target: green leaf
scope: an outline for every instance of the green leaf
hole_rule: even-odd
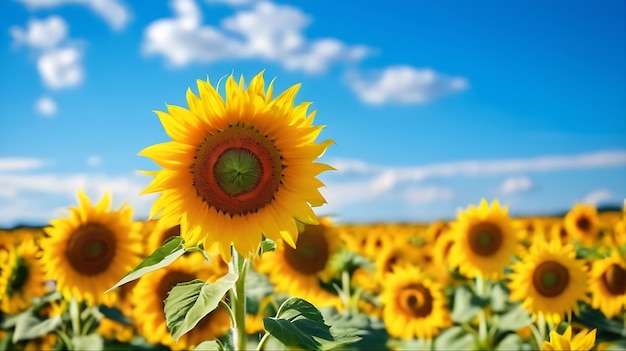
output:
[[[282,318],[287,320],[292,321],[299,316],[303,316],[303,317],[323,324],[324,320],[319,310],[313,305],[307,301],[303,299],[295,297],[291,297],[284,302],[279,309],[279,312],[276,318]]]
[[[201,319],[211,312],[216,309],[220,301],[228,290],[234,285],[237,280],[237,275],[232,273],[228,273],[213,283],[207,283],[201,280],[197,279],[190,282],[180,283],[173,287],[165,301],[165,313],[167,325],[173,338],[176,342],[183,335],[193,328]]]
[[[271,251],[275,251],[276,245],[276,243],[272,240],[268,238],[264,238],[261,243],[261,251],[262,253]]]
[[[497,344],[495,350],[520,350],[523,342],[522,338],[519,335],[515,333],[509,333]]]
[[[82,335],[72,336],[71,340],[74,350],[102,350],[104,347],[104,342],[103,337],[95,333],[87,335]]]
[[[506,311],[508,298],[508,293],[505,287],[501,284],[498,283],[493,285],[490,293],[491,299],[491,307],[494,312],[498,313]]]
[[[277,319],[269,317],[265,317],[263,320],[265,330],[285,345],[289,347],[297,347],[312,350],[316,350],[320,348],[321,344],[311,336],[306,334],[295,325],[289,321],[284,319]]]
[[[322,350],[327,350],[336,349],[337,347],[355,343],[360,341],[363,339],[359,334],[362,332],[358,329],[352,328],[337,328],[331,326],[330,331],[332,335],[332,340],[320,340]]]
[[[473,294],[469,288],[465,286],[461,286],[455,290],[453,304],[452,316],[451,317],[454,322],[461,323],[467,323],[477,316],[481,309],[481,304],[477,296]]]
[[[209,341],[204,341],[195,347],[193,350],[202,351],[217,351],[221,350],[219,343],[215,340],[211,340]]]
[[[439,336],[434,340],[434,350],[470,350],[474,349],[475,343],[474,336],[468,333],[458,326],[454,326],[447,329],[443,330]]]
[[[12,342],[16,343],[22,340],[32,340],[43,336],[53,331],[58,326],[61,324],[61,317],[57,316],[44,320],[43,321],[30,314],[23,314],[16,320],[15,330]]]
[[[170,238],[160,247],[156,250],[142,262],[112,287],[108,289],[105,293],[107,293],[129,282],[139,278],[144,275],[151,272],[167,266],[174,262],[179,257],[185,253],[184,240],[181,236],[175,236]]]
[[[499,330],[504,331],[508,330],[512,331],[516,331],[532,323],[532,319],[530,315],[521,305],[518,305],[510,311],[502,315],[499,320],[498,327]]]

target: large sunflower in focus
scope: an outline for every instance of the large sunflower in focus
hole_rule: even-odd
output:
[[[224,274],[220,266],[216,265],[217,259],[210,263],[206,261],[201,253],[195,252],[187,256],[180,257],[170,265],[141,277],[133,291],[133,300],[135,307],[133,312],[135,320],[139,322],[137,326],[141,334],[152,344],[163,344],[174,350],[189,350],[203,341],[216,339],[222,336],[230,327],[230,318],[227,311],[220,306],[201,319],[191,331],[185,334],[176,343],[172,338],[167,328],[164,310],[164,302],[170,290],[176,285],[183,282],[187,282],[197,279],[213,282]]]
[[[590,290],[592,294],[591,306],[602,311],[607,317],[611,318],[617,316],[624,311],[624,307],[626,303],[626,262],[615,250],[611,256],[593,262],[590,277]]]
[[[480,276],[484,278],[493,278],[501,276],[504,268],[510,261],[516,251],[517,241],[516,236],[505,206],[501,208],[499,203],[496,199],[490,206],[483,198],[478,208],[471,205],[464,211],[459,211],[457,219],[452,225],[452,235],[454,243],[450,249],[449,258],[449,264],[452,269],[458,267],[460,272],[470,278]]]
[[[255,267],[257,271],[267,274],[270,280],[274,285],[277,292],[281,292],[300,297],[318,306],[326,306],[331,305],[339,307],[340,303],[339,297],[323,289],[319,281],[329,281],[333,274],[329,266],[330,258],[341,248],[341,242],[331,222],[327,218],[322,218],[319,225],[304,225],[298,236],[297,245],[295,249],[287,245],[282,241],[277,242],[275,251],[265,252],[258,260]]]
[[[572,245],[563,245],[558,241],[554,240],[549,242],[537,241],[531,246],[528,254],[524,256],[522,261],[513,264],[509,284],[511,301],[523,301],[523,306],[536,318],[542,313],[546,320],[556,324],[560,323],[565,315],[571,316],[572,311],[577,314],[579,310],[578,301],[587,302],[587,274],[584,262],[576,259],[576,253]]]
[[[564,219],[565,226],[568,233],[580,241],[583,245],[588,247],[594,245],[598,239],[599,222],[596,208],[592,205],[580,204],[576,204],[566,215]]]
[[[400,266],[386,276],[384,288],[381,298],[383,305],[383,318],[387,331],[391,336],[407,339],[417,338],[424,339],[431,339],[439,334],[440,330],[451,325],[450,313],[446,306],[446,300],[439,284],[424,277],[417,267],[409,266]]]
[[[40,260],[41,252],[32,239],[16,243],[12,250],[4,254],[0,253],[0,256],[4,256],[0,268],[0,309],[8,314],[14,314],[26,310],[33,302],[33,298],[43,296],[46,292],[43,271]]]
[[[71,216],[50,221],[51,226],[44,229],[49,237],[42,240],[43,253],[42,260],[48,278],[56,281],[57,288],[68,301],[73,297],[91,304],[103,304],[112,306],[118,298],[116,293],[103,293],[112,286],[139,263],[142,247],[140,238],[131,219],[132,208],[124,206],[117,210],[110,210],[111,200],[108,192],[97,205],[93,206],[84,192],[78,191],[79,207],[69,207]]]
[[[168,112],[157,112],[165,131],[174,140],[145,148],[139,154],[152,159],[164,169],[151,173],[155,177],[143,193],[162,192],[153,205],[150,218],[160,213],[164,225],[170,227],[181,224],[181,234],[189,245],[204,241],[206,248],[217,248],[226,261],[230,261],[231,243],[245,258],[257,254],[262,234],[277,242],[281,237],[293,248],[299,234],[295,220],[310,224],[319,223],[310,206],[319,206],[327,202],[317,189],[324,185],[315,176],[333,167],[315,162],[333,141],[314,142],[324,126],[313,126],[315,111],[307,115],[308,102],[294,106],[294,98],[301,84],[294,85],[276,98],[272,100],[273,86],[271,82],[266,92],[262,72],[253,78],[246,91],[242,76],[238,85],[231,75],[227,80],[225,89],[226,97],[225,102],[208,81],[198,81],[199,98],[188,88],[187,97],[188,109],[168,104]]]

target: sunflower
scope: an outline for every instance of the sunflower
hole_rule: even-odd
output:
[[[566,329],[562,335],[558,334],[556,330],[552,330],[549,335],[550,341],[543,341],[541,346],[543,350],[571,350],[588,351],[594,346],[596,337],[596,329],[594,329],[590,332],[586,330],[583,330],[572,337],[572,328],[570,324]]]
[[[321,218],[319,225],[304,225],[298,236],[297,245],[295,249],[285,244],[282,240],[277,242],[275,251],[266,252],[259,258],[255,267],[257,271],[268,275],[269,279],[274,285],[277,292],[283,292],[300,297],[318,306],[325,306],[330,305],[339,307],[340,303],[339,297],[323,289],[320,285],[320,281],[328,282],[334,275],[329,266],[330,259],[341,247],[341,243],[331,221],[326,218]]]
[[[199,99],[189,88],[186,95],[189,109],[168,105],[168,112],[157,112],[165,131],[174,140],[145,148],[139,154],[150,158],[164,169],[150,173],[155,177],[142,193],[162,192],[153,205],[150,217],[160,213],[164,225],[170,227],[181,224],[181,234],[190,245],[202,241],[208,249],[214,242],[225,261],[230,261],[230,248],[232,244],[244,257],[255,256],[263,234],[276,242],[282,237],[293,248],[298,235],[296,220],[310,224],[319,223],[310,206],[319,206],[327,202],[317,189],[324,185],[316,178],[321,172],[334,169],[326,164],[312,162],[322,155],[333,140],[314,143],[323,126],[313,126],[315,111],[307,115],[308,102],[294,106],[294,98],[301,84],[294,85],[272,101],[273,81],[266,91],[262,72],[255,76],[245,91],[243,75],[237,85],[232,75],[227,80],[225,88],[226,102],[208,82],[198,80]]]
[[[1,256],[6,256],[3,263],[0,266],[0,310],[8,314],[14,314],[25,310],[33,303],[33,298],[43,296],[46,292],[43,271],[40,260],[41,255],[41,251],[35,244],[32,238],[15,245],[9,253]]]
[[[180,236],[180,226],[179,224],[172,226],[164,226],[162,221],[156,220],[154,226],[148,235],[148,238],[146,248],[146,253],[149,255],[153,253],[157,249],[162,246],[165,241],[170,238],[176,236]]]
[[[591,306],[602,311],[604,315],[610,318],[617,316],[624,311],[626,296],[626,263],[616,250],[615,250],[611,256],[593,262],[590,277],[590,289],[592,297]]]
[[[132,208],[124,206],[117,210],[110,210],[111,198],[107,192],[96,206],[92,206],[89,199],[84,192],[78,191],[79,207],[69,207],[71,212],[69,217],[52,220],[45,230],[49,237],[42,240],[44,250],[42,260],[48,278],[56,280],[57,288],[68,301],[73,297],[81,301],[87,301],[90,305],[101,304],[112,306],[118,298],[116,293],[103,293],[112,286],[139,263],[142,250],[141,240],[131,219]]]
[[[384,283],[384,279],[386,275],[394,270],[399,265],[406,265],[406,264],[418,266],[424,269],[428,262],[427,263],[428,258],[433,259],[429,252],[431,250],[425,250],[420,247],[415,246],[405,242],[399,242],[388,246],[383,250],[381,251],[376,261],[376,272],[377,278],[380,283]]]
[[[594,245],[598,239],[599,222],[596,208],[592,205],[587,205],[578,203],[565,215],[564,221],[567,232],[572,235],[575,239],[579,240],[583,245],[588,247]]]
[[[216,274],[220,268],[215,266],[216,259],[208,263],[200,252],[194,252],[188,255],[181,257],[168,266],[143,276],[139,280],[133,292],[133,299],[135,306],[133,319],[141,322],[137,326],[141,334],[152,344],[163,344],[174,350],[188,350],[206,340],[213,340],[223,336],[230,326],[230,318],[227,311],[221,306],[211,312],[202,319],[198,323],[191,331],[185,334],[176,343],[172,338],[167,328],[164,310],[164,301],[167,297],[170,290],[179,283],[200,279],[209,282],[213,282],[221,276]]]
[[[483,198],[478,208],[471,205],[464,211],[459,211],[457,219],[452,225],[454,243],[450,249],[449,258],[449,264],[452,269],[458,267],[460,272],[469,278],[480,276],[484,278],[496,278],[502,275],[504,267],[509,263],[517,248],[517,239],[505,206],[501,208],[497,199],[493,201],[491,208]]]
[[[392,336],[407,339],[417,338],[424,339],[431,339],[439,334],[440,330],[451,325],[450,314],[446,306],[446,300],[439,284],[423,276],[418,268],[411,266],[401,266],[388,275],[385,284],[381,299],[383,306],[383,319],[388,333]]]
[[[528,254],[521,260],[512,265],[512,272],[509,277],[510,299],[514,301],[523,301],[523,306],[536,318],[542,313],[547,321],[557,324],[563,320],[564,314],[571,318],[571,312],[578,314],[579,309],[578,301],[587,302],[586,290],[587,286],[587,274],[584,262],[576,259],[576,253],[573,246],[568,244],[564,246],[558,241],[554,240],[549,242],[537,241],[531,246]]]
[[[109,318],[103,317],[99,322],[96,332],[97,333],[105,338],[112,340],[116,340],[124,343],[129,341],[133,338],[134,334],[134,326],[125,324]]]

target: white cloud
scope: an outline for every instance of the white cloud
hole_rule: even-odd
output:
[[[47,163],[44,160],[35,158],[29,158],[7,157],[0,157],[0,172],[24,171],[37,169],[42,167]]]
[[[468,87],[467,79],[460,77],[452,77],[436,72],[429,68],[421,69],[403,65],[388,67],[367,77],[362,76],[354,71],[346,75],[346,80],[351,88],[363,102],[374,105],[378,105],[386,103],[417,104],[425,103],[437,98],[464,90]]]
[[[613,193],[607,189],[602,188],[593,191],[586,195],[583,202],[588,204],[597,205],[604,203],[615,198]]]
[[[0,173],[0,214],[0,226],[16,225],[18,221],[35,221],[39,223],[50,220],[59,215],[59,203],[71,206],[76,206],[76,194],[79,189],[83,189],[93,202],[98,202],[105,192],[111,192],[115,207],[125,202],[134,208],[135,218],[147,218],[150,207],[157,195],[138,195],[149,182],[150,178],[136,173],[126,175],[116,176],[99,173],[54,174],[48,173],[28,174]]]
[[[172,6],[176,17],[157,20],[146,27],[142,52],[147,55],[163,55],[173,66],[180,66],[195,62],[211,62],[230,59],[247,59],[256,58],[278,63],[287,69],[316,73],[322,72],[335,62],[342,61],[350,62],[359,60],[367,54],[368,49],[363,46],[348,46],[337,39],[327,38],[310,41],[302,35],[303,29],[311,23],[311,18],[293,6],[279,5],[264,1],[245,11],[239,11],[223,20],[220,27],[202,26],[202,12],[194,0],[172,0]]]
[[[454,195],[454,191],[450,188],[432,186],[427,187],[411,188],[405,191],[404,194],[405,199],[410,203],[417,204],[430,203],[435,201],[446,200],[451,199]]]
[[[508,194],[520,192],[524,192],[530,190],[534,186],[532,181],[526,176],[515,176],[507,179],[501,184],[500,188],[500,192],[504,194]]]
[[[333,179],[325,182],[326,187],[319,189],[328,201],[326,209],[332,212],[341,213],[342,209],[353,204],[374,203],[391,193],[401,197],[407,203],[429,203],[435,201],[452,199],[455,191],[451,188],[433,187],[423,187],[422,182],[428,179],[437,179],[457,177],[472,177],[539,172],[548,172],[626,166],[626,151],[600,151],[574,155],[545,156],[521,159],[481,160],[473,160],[408,167],[393,167],[369,164],[361,160],[343,159],[324,161],[339,170],[327,176]],[[519,190],[533,187],[532,181],[519,176],[513,176],[510,181],[504,183],[502,188],[511,191],[516,188]]]
[[[101,17],[108,23],[110,27],[116,30],[121,30],[127,25],[131,18],[130,10],[126,7],[122,1],[116,0],[17,0],[25,5],[32,10],[53,8],[71,4],[86,6],[87,7]]]
[[[35,106],[37,112],[44,116],[49,117],[54,115],[57,111],[57,104],[52,98],[45,96],[38,99]]]
[[[87,160],[87,164],[92,167],[97,167],[101,165],[102,161],[101,157],[97,155],[91,155]]]
[[[212,4],[225,4],[231,6],[238,6],[251,4],[259,0],[206,0],[207,3]]]
[[[13,26],[10,28],[10,32],[16,44],[23,44],[36,49],[47,49],[54,48],[67,38],[68,30],[68,25],[61,17],[53,15],[43,20],[39,20],[33,19],[28,22],[27,26],[24,30],[18,26]]]
[[[37,61],[37,66],[40,74],[45,84],[51,88],[56,89],[71,87],[79,85],[83,81],[84,71],[81,63],[82,57],[82,53],[78,48],[72,47],[49,50],[42,54]]]

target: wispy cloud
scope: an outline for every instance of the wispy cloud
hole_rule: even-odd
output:
[[[387,103],[412,104],[422,104],[443,96],[465,90],[469,84],[465,78],[448,76],[428,68],[418,68],[402,65],[388,67],[365,77],[355,71],[350,72],[345,76],[349,86],[363,102],[373,105],[379,105]]]
[[[41,159],[35,158],[4,157],[0,157],[0,172],[6,172],[23,171],[39,169],[48,163],[47,161]]]
[[[530,178],[526,176],[515,176],[508,178],[501,184],[500,189],[501,194],[510,194],[514,193],[525,192],[532,189],[534,185]]]
[[[583,201],[585,203],[594,205],[598,205],[614,199],[615,199],[615,195],[609,190],[604,188],[600,188],[593,191],[586,195]]]
[[[115,0],[16,0],[25,5],[32,10],[45,9],[49,9],[67,5],[80,5],[88,8],[106,21],[110,27],[116,30],[120,30],[126,27],[131,18],[131,14],[129,8],[125,5],[123,1]]]
[[[354,62],[361,59],[369,52],[365,46],[350,46],[335,38],[325,38],[310,40],[304,36],[303,31],[311,22],[311,18],[295,7],[264,1],[255,4],[252,8],[238,11],[232,16],[223,19],[219,27],[202,25],[202,13],[195,0],[175,0],[171,2],[175,17],[160,19],[152,23],[146,28],[142,52],[147,55],[163,55],[172,66],[181,66],[196,62],[205,63],[231,59],[260,59],[278,63],[288,70],[298,70],[310,73],[319,73],[325,71],[331,65],[340,61]]]
[[[368,202],[375,203],[392,192],[407,204],[416,203],[426,203],[455,198],[455,189],[448,187],[437,187],[423,183],[430,179],[442,179],[470,177],[481,177],[510,174],[511,178],[502,184],[493,184],[502,191],[507,192],[526,190],[532,188],[533,182],[526,176],[519,176],[520,173],[567,171],[613,167],[622,167],[626,165],[626,150],[609,150],[573,155],[554,155],[526,158],[491,160],[472,160],[407,167],[394,167],[370,164],[362,160],[346,159],[337,159],[325,161],[338,169],[321,191],[328,201],[328,211],[340,213],[351,204]]]
[[[48,117],[50,117],[56,114],[57,110],[57,105],[55,101],[51,98],[47,96],[42,96],[44,97],[39,98],[36,103],[35,106],[36,111],[43,116]]]
[[[88,165],[95,168],[95,167],[99,167],[101,165],[102,161],[101,157],[97,155],[93,155],[89,157],[88,156],[87,163]]]

